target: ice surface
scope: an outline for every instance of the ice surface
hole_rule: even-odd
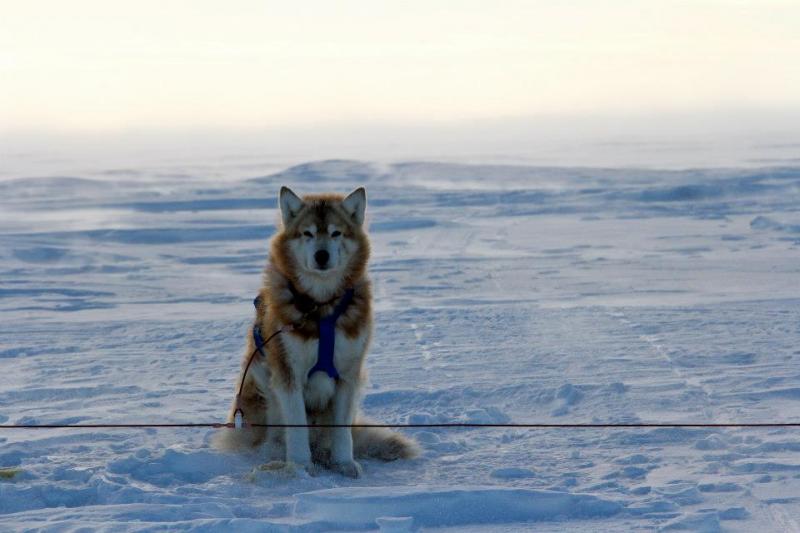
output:
[[[785,422],[800,418],[800,168],[656,170],[542,167],[411,162],[391,164],[338,160],[309,162],[275,174],[226,179],[225,162],[208,166],[151,165],[119,174],[113,169],[0,181],[0,423],[205,422],[222,420],[229,404],[269,238],[277,222],[275,194],[282,183],[302,192],[368,187],[377,322],[363,404],[368,417],[387,422]],[[467,531],[592,531],[646,529],[705,531],[783,531],[800,528],[800,433],[795,429],[456,430],[409,429],[425,450],[418,460],[396,463],[365,462],[363,479],[349,480],[333,474],[282,476],[256,470],[265,457],[224,455],[210,448],[210,430],[0,431],[0,468],[19,469],[13,477],[0,479],[0,528],[240,531],[416,530]],[[242,167],[231,162],[230,175],[241,177]]]

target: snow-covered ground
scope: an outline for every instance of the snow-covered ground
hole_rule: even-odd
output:
[[[67,176],[32,177],[25,172],[0,180],[0,423],[205,422],[222,420],[229,404],[269,238],[277,218],[275,196],[282,183],[302,193],[368,187],[377,321],[363,406],[369,417],[385,422],[783,422],[800,420],[800,168],[754,168],[658,171],[652,170],[326,161],[304,164],[262,177],[250,166],[108,168]],[[16,468],[14,477],[0,480],[0,529],[70,530],[85,527],[114,530],[324,531],[358,529],[464,531],[588,531],[652,529],[707,531],[800,531],[800,429],[727,430],[666,428],[613,430],[409,429],[425,449],[420,459],[390,464],[366,462],[362,479],[352,480],[328,473],[287,478],[257,470],[261,457],[220,455],[209,446],[211,430],[0,430],[0,468]]]

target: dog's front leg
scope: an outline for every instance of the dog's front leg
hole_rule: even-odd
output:
[[[361,467],[353,458],[352,427],[334,427],[332,431],[331,454],[331,468],[346,476],[356,478],[361,475]],[[347,381],[341,380],[337,384],[333,400],[333,423],[338,426],[349,426],[354,422],[355,414],[355,409],[354,405],[356,393],[356,387]]]
[[[283,414],[283,419],[287,425],[305,426],[307,422],[305,404],[302,391],[298,385],[280,388],[275,392]],[[310,468],[312,464],[309,440],[309,431],[307,427],[285,427],[286,461]]]

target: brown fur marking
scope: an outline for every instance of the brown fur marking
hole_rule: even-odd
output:
[[[273,237],[270,247],[270,257],[264,273],[264,284],[260,292],[262,304],[257,311],[256,320],[261,323],[262,336],[266,338],[285,324],[297,324],[304,316],[292,303],[293,295],[289,288],[290,284],[302,292],[307,292],[297,275],[298,267],[289,250],[290,240],[302,237],[299,230],[300,225],[314,223],[319,229],[335,223],[347,237],[356,241],[357,249],[345,269],[345,273],[335,293],[341,295],[348,286],[354,288],[354,299],[336,324],[351,339],[361,334],[365,325],[371,323],[371,283],[365,274],[370,252],[369,242],[363,228],[355,223],[340,204],[344,197],[339,194],[316,194],[303,197],[304,204],[288,226],[284,227]],[[268,359],[267,363],[273,371],[275,379],[288,388],[301,377],[293,375],[285,350],[279,336],[267,346]],[[333,312],[337,300],[311,313],[291,334],[305,340],[318,338],[317,320]]]

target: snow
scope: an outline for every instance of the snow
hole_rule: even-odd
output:
[[[369,359],[370,381],[361,403],[370,419],[395,423],[468,422],[777,422],[800,421],[800,169],[790,167],[669,170],[478,165],[411,161],[396,163],[340,160],[307,162],[274,174],[244,176],[235,159],[202,166],[171,161],[122,172],[110,166],[36,177],[21,171],[0,183],[0,423],[215,422],[226,416],[269,238],[277,222],[275,195],[283,183],[301,192],[368,187],[377,327]],[[213,430],[0,430],[0,522],[0,529],[263,531],[381,530],[386,531],[593,531],[645,529],[704,531],[800,530],[800,435],[796,429],[416,429],[407,430],[424,448],[420,459],[394,463],[365,462],[362,479],[259,470],[264,456],[221,454],[210,446]]]
[[[457,489],[427,487],[422,490],[396,487],[379,489],[372,487],[327,489],[297,495],[297,504],[294,510],[298,516],[307,515],[349,528],[367,528],[384,515],[410,517],[429,527],[468,524],[489,524],[557,519],[561,517],[588,518],[613,516],[621,511],[621,506],[618,502],[602,500],[592,495],[524,489],[472,487],[465,486]]]

